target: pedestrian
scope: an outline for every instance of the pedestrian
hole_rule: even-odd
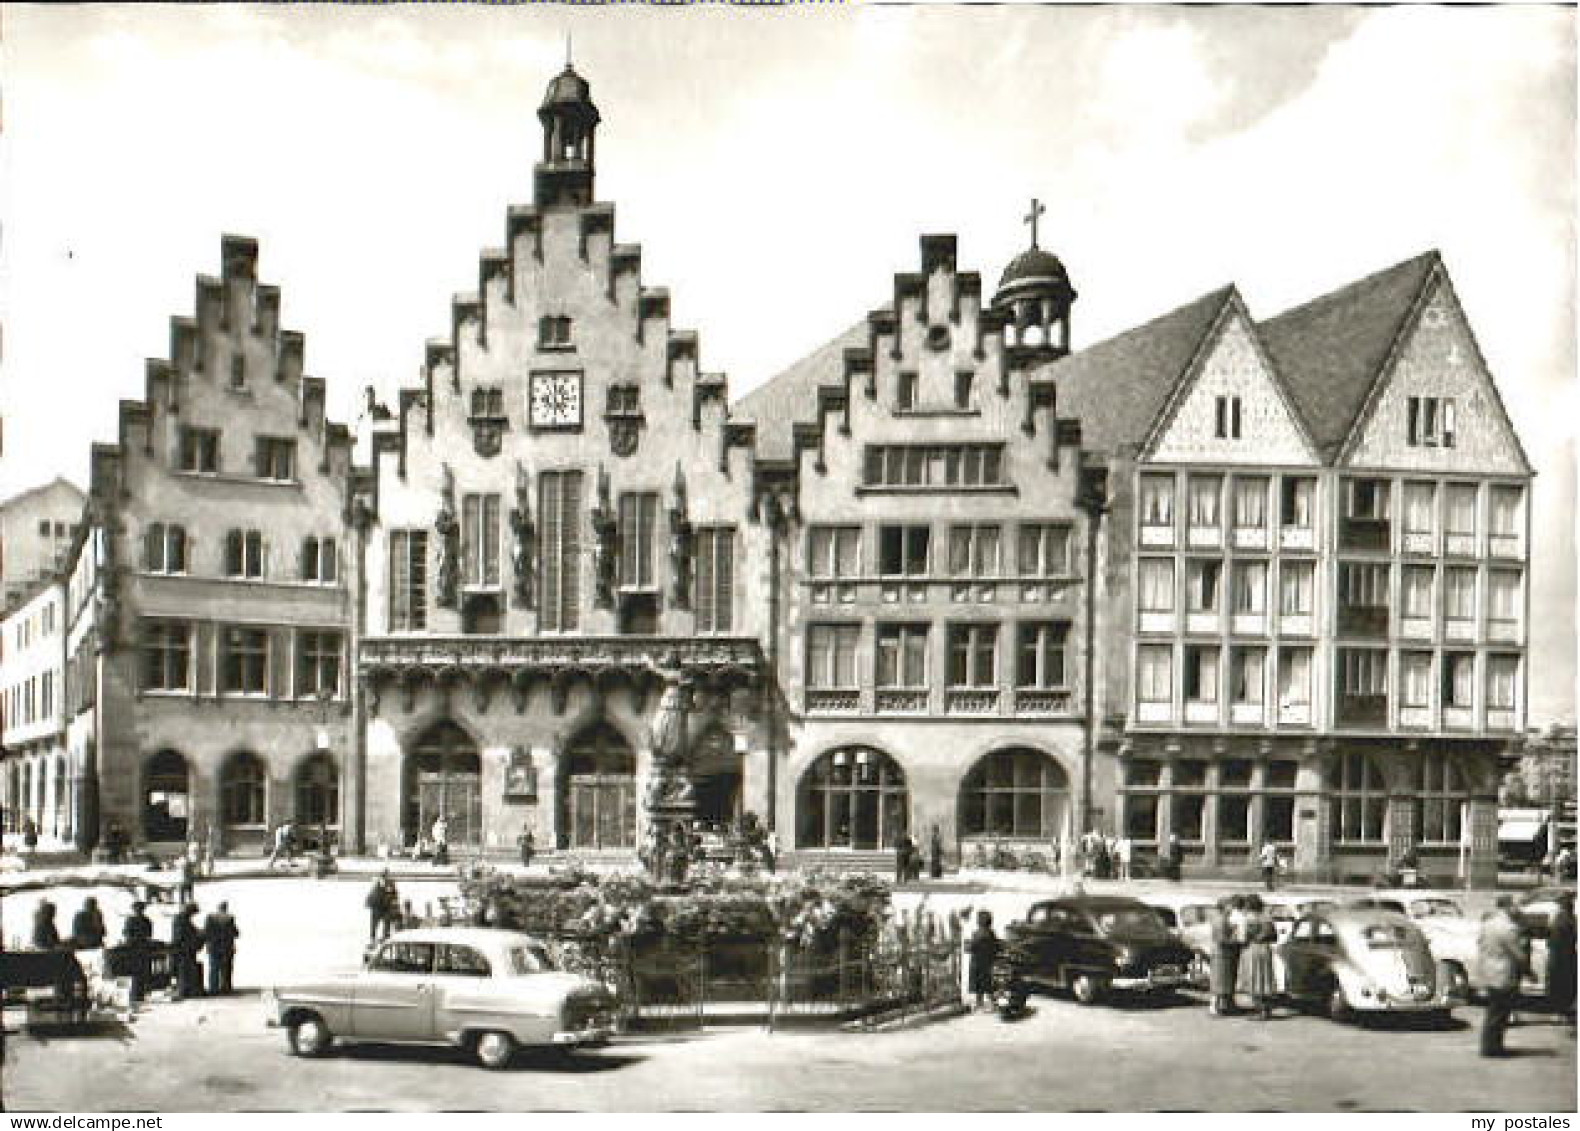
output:
[[[1244,899],[1246,913],[1244,921],[1245,944],[1240,956],[1238,974],[1238,989],[1251,999],[1252,1007],[1261,1020],[1269,1020],[1272,1014],[1272,1006],[1277,990],[1273,951],[1276,934],[1274,923],[1257,896],[1249,895]]]
[[[196,849],[196,842],[193,842],[179,863],[179,880],[176,896],[176,902],[183,905],[195,900],[195,886],[197,874]]]
[[[1127,835],[1118,837],[1115,843],[1115,858],[1118,870],[1118,878],[1124,881],[1132,880],[1132,873],[1131,869],[1134,849],[1132,839]]]
[[[1529,944],[1523,929],[1513,914],[1513,897],[1505,894],[1498,897],[1496,909],[1483,918],[1477,943],[1478,977],[1487,996],[1480,1039],[1480,1055],[1484,1057],[1502,1057],[1507,1055],[1504,1038],[1518,993],[1520,982],[1529,965]]]
[[[128,846],[129,838],[123,825],[118,821],[111,821],[107,826],[104,839],[105,849],[109,863],[118,864],[125,861]]]
[[[212,824],[208,827],[205,853],[203,861],[203,874],[210,877],[215,876],[217,869],[217,861],[221,852],[220,835],[217,825]]]
[[[284,821],[275,829],[273,847],[267,866],[272,870],[277,862],[283,857],[288,869],[294,861],[294,831],[290,821]]]
[[[204,921],[202,935],[206,947],[208,964],[208,993],[212,996],[231,993],[233,989],[232,981],[236,941],[239,936],[239,930],[226,902],[221,902],[215,911],[209,914]]]
[[[936,824],[931,827],[929,842],[929,854],[928,865],[930,878],[937,881],[943,877],[944,869],[944,848],[943,839],[939,828]]]
[[[132,903],[130,913],[122,924],[122,947],[127,956],[127,972],[130,978],[130,1003],[135,1005],[143,1000],[146,994],[150,977],[151,950],[153,930],[151,921],[145,913],[146,904],[139,900]]]
[[[448,823],[442,814],[434,821],[431,832],[431,837],[433,844],[433,862],[437,865],[448,865]]]
[[[170,945],[176,980],[175,1000],[202,995],[201,973],[197,957],[202,943],[202,934],[194,919],[199,909],[195,903],[186,902],[173,921]]]
[[[1210,1008],[1212,1015],[1225,1016],[1234,1013],[1234,994],[1239,965],[1241,946],[1231,914],[1238,906],[1239,896],[1227,896],[1220,899],[1214,908],[1210,927],[1212,945],[1209,986],[1211,1002]]]
[[[95,897],[87,896],[73,920],[71,938],[71,945],[77,949],[98,949],[103,947],[107,932],[105,923]]]
[[[905,883],[908,877],[910,867],[909,854],[911,843],[908,835],[903,835],[895,841],[895,883],[900,884]]]
[[[1279,855],[1276,845],[1271,841],[1264,841],[1259,852],[1259,863],[1263,879],[1264,889],[1269,892],[1274,891],[1276,886],[1276,877],[1279,861]]]
[[[525,867],[530,867],[535,851],[535,841],[534,836],[530,828],[524,828],[518,839],[521,864]]]
[[[764,837],[763,846],[763,861],[765,870],[771,874],[776,872],[779,844],[776,830],[769,830]]]
[[[1173,882],[1178,882],[1181,878],[1182,870],[1183,850],[1177,833],[1171,832],[1167,838],[1165,852],[1165,874],[1167,879]]]
[[[1572,1030],[1576,1024],[1576,921],[1574,913],[1574,894],[1566,893],[1559,896],[1557,909],[1549,922],[1548,935],[1547,997],[1550,1009],[1566,1020]]]
[[[31,947],[36,950],[53,950],[61,948],[61,941],[55,919],[56,907],[49,899],[41,899],[36,908],[33,920]]]
[[[375,941],[381,937],[387,938],[399,905],[397,892],[387,868],[375,879],[368,892],[365,901],[369,914],[369,942]]]
[[[989,1008],[991,1003],[993,967],[1002,950],[1002,944],[993,929],[991,912],[984,909],[977,913],[977,926],[966,945],[969,958],[968,965],[968,991],[974,995],[974,1006],[979,1009]]]

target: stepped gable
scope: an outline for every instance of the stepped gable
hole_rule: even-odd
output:
[[[837,386],[843,383],[845,350],[864,347],[868,343],[869,321],[864,318],[739,400],[730,410],[730,421],[755,424],[757,457],[759,461],[790,461],[795,453],[794,431],[797,425],[817,427],[817,389],[821,386]]]
[[[1060,418],[1079,420],[1083,449],[1109,454],[1122,447],[1142,444],[1177,384],[1185,377],[1212,329],[1237,295],[1232,284],[1214,291],[1149,322],[1056,361],[1047,372],[1057,391]]]
[[[1312,300],[1258,324],[1257,329],[1324,458],[1331,459],[1343,444],[1376,383],[1380,378],[1441,260],[1435,249]]]

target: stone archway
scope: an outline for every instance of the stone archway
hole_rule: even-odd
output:
[[[634,849],[636,845],[636,758],[627,740],[607,720],[600,720],[579,731],[563,751],[558,793],[560,847],[571,849]]]
[[[424,731],[406,755],[403,789],[403,837],[408,844],[431,838],[434,826],[443,817],[447,845],[476,846],[483,842],[482,815],[481,761],[477,746],[468,733],[452,720],[443,718]]]
[[[155,754],[145,762],[141,798],[141,824],[144,838],[151,842],[187,841],[191,825],[191,802],[190,773],[187,759],[175,750],[165,749]]]

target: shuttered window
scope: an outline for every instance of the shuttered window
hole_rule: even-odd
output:
[[[544,632],[572,632],[579,626],[582,472],[545,472],[540,475],[540,514],[542,518],[542,530],[540,626]]]
[[[655,586],[653,555],[654,534],[658,507],[658,495],[650,493],[622,494],[619,500],[619,574],[621,587],[647,589]]]
[[[700,527],[696,533],[696,630],[705,633],[722,633],[731,631],[733,626],[734,576],[733,546],[735,527]]]

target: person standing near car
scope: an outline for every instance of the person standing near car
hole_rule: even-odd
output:
[[[1211,924],[1211,939],[1212,945],[1209,986],[1211,1001],[1210,1012],[1217,1016],[1226,1016],[1234,1013],[1234,995],[1241,948],[1232,914],[1239,904],[1239,896],[1226,896],[1219,900],[1213,910]]]
[[[1272,1005],[1277,989],[1273,953],[1276,929],[1257,896],[1246,896],[1245,945],[1240,957],[1239,970],[1239,989],[1251,999],[1253,1009],[1262,1020],[1271,1019]]]
[[[88,895],[74,917],[72,925],[71,945],[78,949],[98,949],[103,946],[106,933],[106,926],[95,897]]]
[[[990,1008],[993,966],[1002,950],[1002,945],[993,928],[991,912],[984,909],[977,912],[977,926],[966,945],[968,956],[968,989],[974,996],[975,1007],[979,1009]]]
[[[54,904],[46,898],[38,903],[34,913],[31,944],[33,949],[43,951],[58,949],[62,945],[55,919],[56,909]]]
[[[1548,934],[1547,997],[1551,1010],[1566,1019],[1571,1030],[1576,1026],[1576,925],[1573,894],[1565,893],[1558,898],[1556,911],[1549,922]]]
[[[204,921],[202,936],[206,947],[208,963],[208,993],[212,996],[231,993],[233,989],[232,980],[236,943],[239,933],[234,917],[228,910],[228,903],[222,901],[215,911],[209,914]]]
[[[1495,910],[1482,919],[1477,948],[1478,978],[1484,988],[1487,999],[1480,1038],[1480,1055],[1484,1057],[1502,1057],[1507,1055],[1504,1040],[1522,977],[1529,967],[1529,944],[1522,927],[1513,915],[1513,897],[1500,894]]]
[[[398,914],[399,904],[397,891],[387,869],[375,879],[364,901],[369,913],[369,942],[375,941],[381,936],[387,938],[390,933],[390,925]]]

